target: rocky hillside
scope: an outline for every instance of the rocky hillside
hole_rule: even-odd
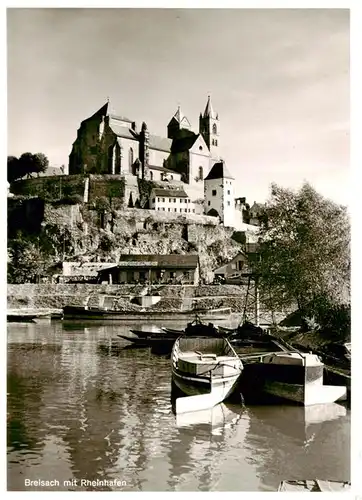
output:
[[[215,218],[190,214],[179,214],[163,213],[135,208],[123,210],[112,209],[104,200],[90,204],[72,204],[46,203],[36,199],[13,200],[9,207],[9,225],[8,229],[9,245],[9,268],[15,271],[24,266],[24,277],[30,276],[31,264],[37,265],[36,274],[46,275],[52,272],[59,273],[59,266],[63,260],[108,261],[117,261],[119,254],[177,254],[197,253],[200,259],[201,277],[206,283],[210,278],[210,271],[232,258],[242,249],[242,245],[232,239],[233,230],[219,225]],[[10,273],[9,282],[24,282],[24,278],[12,278]]]

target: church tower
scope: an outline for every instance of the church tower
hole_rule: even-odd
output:
[[[211,154],[211,158],[215,160],[220,160],[220,145],[219,141],[220,135],[220,123],[219,119],[218,114],[214,112],[210,96],[208,96],[208,99],[203,116],[200,112],[199,123],[199,132],[203,137],[208,147]]]
[[[168,133],[168,139],[174,139],[179,138],[192,134],[190,131],[191,125],[189,121],[186,116],[182,112],[179,105],[176,112],[170,121],[167,127]]]

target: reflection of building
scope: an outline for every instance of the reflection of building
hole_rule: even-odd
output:
[[[118,283],[116,284],[129,283],[145,282],[152,283],[175,283],[198,284],[199,278],[199,264],[198,255],[189,254],[185,255],[172,254],[170,255],[121,255],[117,266],[115,266],[100,270],[98,274],[98,282]]]

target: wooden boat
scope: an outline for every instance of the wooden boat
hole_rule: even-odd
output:
[[[197,311],[193,310],[185,311],[161,311],[143,310],[135,312],[120,311],[116,310],[97,307],[79,306],[74,306],[70,305],[63,308],[64,320],[100,320],[125,321],[145,319],[168,321],[186,320],[191,317],[197,314],[204,319],[214,319],[223,320],[231,315],[231,308],[222,308],[210,310],[206,310]]]
[[[27,311],[26,309],[22,309],[16,310],[7,310],[7,322],[16,322],[35,323],[39,321],[46,320],[50,321],[52,317],[51,311],[31,310]]]
[[[279,485],[278,492],[338,492],[342,493],[343,492],[350,491],[351,487],[351,483],[349,482],[322,480],[315,479],[313,480],[296,480],[282,481]]]
[[[118,334],[117,336],[126,340],[130,342],[139,347],[145,347],[158,348],[164,353],[170,353],[173,345],[176,339],[174,338],[165,337],[154,334],[148,337],[142,337],[142,338],[135,336],[126,335]]]
[[[172,383],[188,397],[180,397],[176,399],[176,413],[182,413],[210,408],[223,401],[233,392],[243,368],[243,364],[226,338],[192,338],[183,336],[178,338],[174,344],[171,355],[172,371]]]
[[[130,332],[135,335],[139,338],[146,338],[157,335],[157,336],[162,337],[166,335],[165,331],[161,330],[148,330],[150,331],[142,330],[130,329]]]
[[[183,335],[191,336],[196,337],[222,337],[227,336],[224,331],[217,326],[212,323],[203,323],[199,316],[197,315],[194,321],[188,323],[185,329],[181,330],[174,329],[165,327],[162,328],[168,335],[177,337]]]
[[[268,394],[307,406],[316,404],[331,403],[340,400],[345,400],[347,395],[347,390],[346,386],[331,385],[323,385],[323,379],[324,365],[316,354],[308,353],[303,353],[302,352],[279,352],[271,353],[261,357],[260,361],[263,366],[263,376],[264,380],[263,389]]]

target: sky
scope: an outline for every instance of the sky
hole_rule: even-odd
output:
[[[221,154],[235,180],[235,196],[246,196],[248,203],[267,200],[272,182],[296,189],[307,180],[321,193],[339,203],[349,204],[349,87],[349,9],[40,9],[28,9],[7,9],[8,117],[8,154],[17,156],[27,151],[45,153],[54,166],[66,165],[80,122],[91,115],[109,99],[116,113],[136,121],[139,127],[144,120],[152,134],[167,136],[167,125],[179,105],[197,133],[199,113],[204,110],[209,93],[215,110],[219,113]]]

